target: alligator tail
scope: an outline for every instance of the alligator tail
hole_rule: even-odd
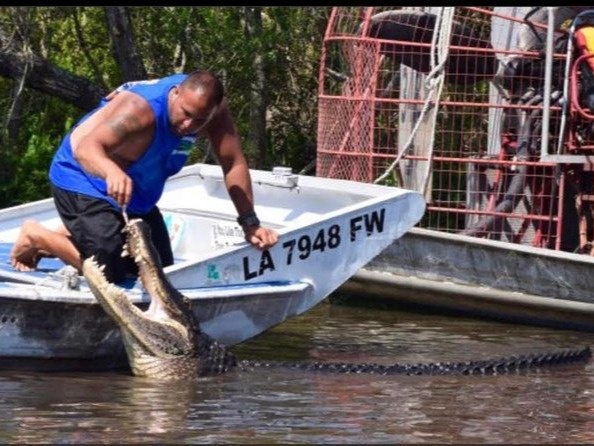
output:
[[[477,361],[455,362],[436,362],[409,364],[397,364],[385,365],[370,363],[335,363],[298,361],[294,362],[284,361],[270,361],[242,360],[237,363],[238,367],[247,371],[259,368],[287,368],[314,371],[347,374],[407,375],[492,375],[509,374],[546,368],[552,366],[584,362],[592,356],[591,350],[589,346],[577,349],[568,349],[549,352],[497,358]]]

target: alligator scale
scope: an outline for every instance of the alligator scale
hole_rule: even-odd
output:
[[[99,303],[113,319],[120,329],[131,369],[134,375],[167,379],[188,379],[200,376],[220,374],[233,369],[246,370],[262,367],[280,367],[340,373],[370,373],[384,375],[401,375],[478,374],[489,375],[523,371],[558,364],[564,364],[587,360],[592,355],[589,347],[526,355],[467,362],[445,362],[389,365],[344,363],[265,361],[237,360],[229,350],[202,331],[185,297],[171,285],[164,273],[156,250],[150,240],[150,229],[141,219],[132,219],[126,227],[128,241],[123,255],[131,255],[138,266],[140,280],[151,298],[149,309],[143,311],[131,303],[123,289],[107,281],[103,273],[103,267],[96,262],[92,256],[83,262],[83,273]]]

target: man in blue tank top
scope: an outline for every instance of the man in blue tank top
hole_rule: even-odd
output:
[[[32,220],[25,221],[11,252],[11,263],[16,270],[26,271],[35,269],[40,256],[55,256],[80,271],[85,258],[95,255],[99,262],[106,265],[106,277],[113,282],[121,281],[126,274],[135,272],[134,262],[128,257],[121,257],[125,236],[122,231],[125,224],[122,209],[126,210],[130,218],[143,218],[151,227],[153,241],[160,254],[163,267],[173,263],[173,256],[165,223],[156,204],[161,196],[166,180],[183,167],[198,134],[207,135],[224,172],[226,186],[237,211],[247,240],[260,249],[270,248],[278,241],[278,234],[273,229],[262,227],[255,213],[250,173],[233,120],[225,100],[223,85],[213,73],[198,70],[187,75],[178,74],[159,79],[126,83],[102,100],[98,107],[83,117],[64,138],[51,163],[49,174],[53,197],[64,227],[53,231]]]

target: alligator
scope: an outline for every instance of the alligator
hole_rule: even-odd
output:
[[[145,312],[130,302],[123,288],[108,281],[103,272],[104,267],[91,256],[83,261],[83,274],[99,303],[120,329],[131,371],[134,375],[164,379],[185,379],[225,373],[231,370],[253,371],[258,368],[278,367],[336,373],[368,373],[382,375],[488,375],[515,373],[561,364],[584,362],[591,357],[590,346],[573,349],[563,349],[550,352],[521,355],[474,361],[417,363],[409,364],[341,363],[302,361],[272,361],[238,360],[230,350],[200,329],[200,325],[191,308],[189,300],[170,283],[162,268],[157,251],[151,241],[149,226],[140,219],[130,219],[124,229],[126,236],[126,244],[122,255],[131,255],[138,266],[138,275],[143,286],[150,297],[149,307]]]

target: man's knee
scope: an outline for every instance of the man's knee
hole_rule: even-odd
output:
[[[99,264],[104,266],[104,273],[108,281],[115,283],[120,282],[130,273],[134,273],[135,269],[135,262],[128,256],[122,257],[123,248],[125,240],[121,233],[115,234],[86,234],[78,240],[76,242],[83,261],[87,258],[93,256]]]
[[[133,275],[137,274],[137,268],[131,257],[122,257],[121,251],[113,250],[109,251],[105,249],[98,249],[94,255],[98,263],[105,266],[104,273],[107,280],[113,283],[117,283],[123,281],[127,275]]]

